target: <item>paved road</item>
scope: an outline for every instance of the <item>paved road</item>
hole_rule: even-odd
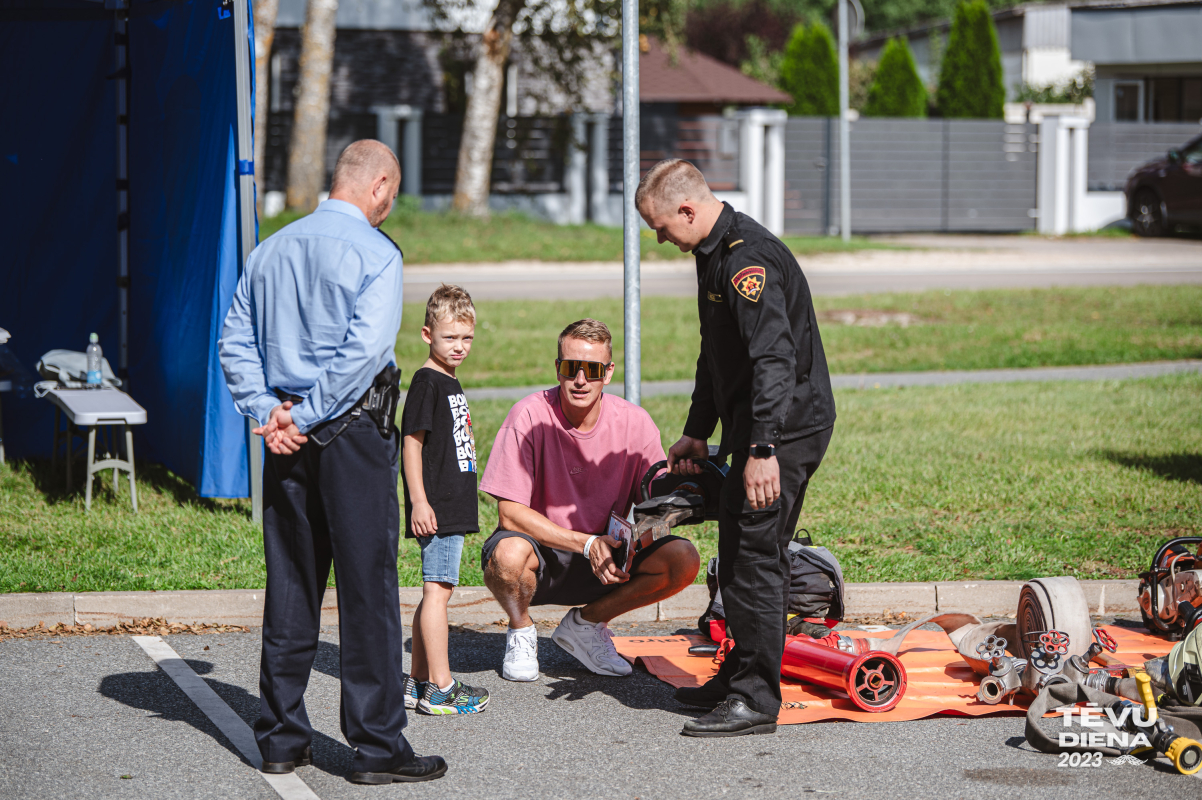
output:
[[[1197,797],[1202,784],[1154,766],[1102,766],[1097,769],[1057,768],[1057,757],[1035,753],[1023,740],[1023,718],[945,719],[883,724],[829,723],[782,727],[777,735],[702,741],[678,735],[682,722],[694,713],[675,704],[669,687],[641,671],[626,679],[594,677],[544,637],[539,641],[543,678],[529,685],[504,682],[497,673],[505,639],[501,627],[454,630],[450,655],[459,675],[492,691],[494,700],[485,714],[455,718],[412,717],[407,733],[419,752],[446,756],[451,770],[442,781],[414,786],[356,787],[345,780],[352,756],[338,729],[338,629],[325,629],[306,700],[317,734],[313,745],[315,765],[297,773],[322,800],[359,797],[516,798],[610,797],[695,800],[736,797],[795,798],[799,796],[925,798],[1018,796],[1047,798]],[[127,636],[0,641],[0,796],[7,798],[277,798],[273,791],[150,658]],[[164,638],[248,725],[256,719],[259,632]],[[674,634],[676,624],[652,623],[617,630],[618,635]]]
[[[828,295],[945,289],[1034,288],[1058,286],[1125,286],[1141,284],[1202,284],[1202,239],[1047,238],[1034,236],[927,236],[881,237],[880,242],[912,248],[903,250],[873,250],[803,257],[799,259],[815,294]],[[509,262],[502,264],[454,264],[408,266],[405,286],[408,298],[426,297],[440,282],[461,283],[478,299],[578,299],[582,297],[622,297],[622,264],[594,262],[575,263]],[[675,261],[646,261],[642,268],[643,295],[692,296],[696,293],[695,274],[691,259]]]
[[[1202,372],[1202,359],[1129,364],[1010,369],[846,374],[831,375],[832,385],[834,389],[864,389],[918,386],[947,386],[956,384],[1098,380],[1118,380],[1154,377],[1164,375]],[[517,400],[548,387],[544,386],[469,388],[466,392],[470,400]],[[693,393],[694,381],[647,381],[642,384],[642,396],[687,396]],[[624,386],[615,383],[604,388],[606,393],[624,396]]]

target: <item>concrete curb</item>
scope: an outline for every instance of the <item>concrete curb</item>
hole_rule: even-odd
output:
[[[60,623],[67,625],[90,623],[100,628],[147,617],[162,617],[171,622],[261,626],[265,590],[198,590],[154,592],[36,593],[0,594],[0,624],[19,628]],[[1014,616],[1023,581],[965,581],[922,583],[863,583],[846,585],[846,616],[850,619],[905,614],[912,617],[942,612],[972,613],[981,616]],[[679,621],[692,625],[709,603],[705,585],[691,585],[674,597],[620,617],[619,622]],[[506,620],[506,616],[486,587],[458,587],[447,610],[451,624],[485,624]],[[1136,580],[1081,581],[1092,614],[1138,614]],[[405,624],[409,624],[422,592],[421,587],[401,587],[397,595]],[[530,609],[536,623],[557,623],[568,607],[543,606]],[[322,607],[322,624],[333,625],[339,620],[336,591],[328,589]]]

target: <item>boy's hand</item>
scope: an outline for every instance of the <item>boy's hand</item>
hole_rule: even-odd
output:
[[[410,517],[412,529],[415,535],[420,537],[429,536],[437,533],[437,521],[435,513],[431,505],[427,502],[413,503]]]

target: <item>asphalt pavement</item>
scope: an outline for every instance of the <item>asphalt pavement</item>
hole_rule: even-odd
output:
[[[833,389],[871,389],[919,386],[947,386],[964,384],[1103,380],[1123,380],[1202,372],[1202,359],[1127,364],[1003,369],[843,374],[831,375]],[[465,390],[469,400],[520,399],[548,387],[544,386],[471,388]],[[644,381],[641,386],[642,396],[690,396],[694,390],[694,381]],[[607,393],[624,397],[624,386],[612,383],[603,389]]]
[[[446,718],[412,716],[406,733],[418,753],[443,755],[451,766],[445,779],[425,784],[359,788],[345,780],[353,756],[338,730],[338,628],[325,628],[305,701],[315,728],[314,764],[295,773],[322,800],[359,797],[516,798],[623,797],[628,799],[828,796],[894,798],[1023,796],[1040,798],[1198,796],[1202,784],[1157,765],[1058,768],[1059,757],[1036,753],[1023,741],[1023,717],[951,718],[889,723],[824,723],[782,726],[775,735],[704,741],[679,735],[682,723],[696,713],[675,703],[671,688],[641,670],[624,679],[593,676],[549,641],[550,626],[540,631],[541,680],[524,684],[507,682],[498,677],[505,632],[495,625],[453,629],[450,639],[451,662],[461,679],[490,689],[493,699],[484,714]],[[216,728],[131,638],[122,635],[0,641],[0,798],[274,798],[279,797]],[[245,633],[162,637],[249,726],[257,716],[259,631]],[[669,635],[681,628],[672,622],[618,626],[616,635]]]
[[[1202,284],[1202,238],[1145,239],[1104,237],[1047,237],[1028,235],[910,235],[874,238],[881,243],[899,248],[801,256],[799,262],[815,295],[823,295],[965,289],[969,290],[1155,284]],[[476,299],[570,299],[623,296],[623,268],[620,262],[568,262],[519,261],[499,263],[444,264],[406,266],[405,287],[407,298],[424,298],[442,282],[463,284]],[[697,287],[692,258],[677,260],[646,260],[641,267],[641,291],[644,296],[695,296]]]

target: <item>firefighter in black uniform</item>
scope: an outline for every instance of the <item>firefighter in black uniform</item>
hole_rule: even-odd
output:
[[[675,697],[686,704],[714,709],[685,725],[684,735],[723,736],[774,732],[781,702],[780,669],[784,646],[790,569],[787,548],[801,510],[808,481],[818,467],[830,441],[835,420],[834,398],[809,287],[795,257],[785,245],[756,221],[714,198],[700,173],[691,163],[674,158],[655,165],[640,182],[635,201],[640,213],[662,242],[669,241],[696,256],[702,341],[690,411],[680,440],[669,449],[668,462],[674,473],[695,474],[708,454],[707,440],[722,421],[720,455],[732,457],[723,491],[719,521],[718,581],[722,592],[728,629],[737,645],[726,657],[717,675],[702,687],[678,690]]]

